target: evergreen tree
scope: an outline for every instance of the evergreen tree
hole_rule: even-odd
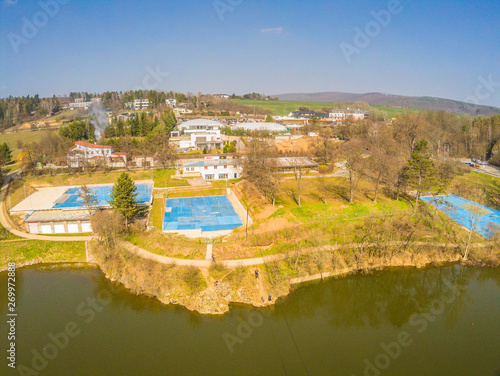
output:
[[[126,172],[122,173],[113,187],[111,193],[111,198],[108,202],[113,208],[122,213],[126,220],[126,225],[128,228],[128,220],[133,218],[138,215],[141,211],[138,206],[138,202],[136,198],[138,194],[137,192],[137,188],[129,175]]]
[[[11,162],[12,152],[8,145],[4,142],[4,143],[0,145],[0,166],[1,166],[10,162],[10,160]]]
[[[427,140],[421,140],[416,145],[408,161],[407,168],[408,185],[416,191],[416,198],[414,208],[414,212],[416,212],[418,203],[421,193],[431,188],[435,182],[435,176],[437,172],[435,164],[431,157]]]

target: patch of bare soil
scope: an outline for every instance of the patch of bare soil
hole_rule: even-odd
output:
[[[202,178],[195,178],[193,179],[187,179],[189,185],[194,186],[208,186],[209,184]]]
[[[283,218],[271,218],[259,226],[257,230],[253,231],[256,233],[260,233],[272,231],[278,231],[283,229],[292,227],[297,226],[296,224],[292,223],[290,223],[287,219]]]
[[[311,142],[314,142],[314,138],[310,137],[303,137],[296,140],[275,140],[275,145],[279,152],[283,154],[288,153],[306,153],[310,146]]]

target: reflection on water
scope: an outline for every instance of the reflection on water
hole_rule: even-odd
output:
[[[203,316],[175,306],[165,306],[154,299],[130,294],[123,288],[109,281],[98,270],[33,267],[18,271],[16,288],[19,311],[17,326],[17,364],[31,369],[39,365],[41,375],[330,375],[496,375],[500,367],[500,269],[451,266],[431,269],[397,269],[303,285],[275,306],[264,310],[257,310],[235,305],[227,315],[221,317]],[[50,355],[51,340],[57,333],[64,333],[67,323],[73,323],[79,331],[77,335],[68,337],[67,346],[57,349],[57,355],[40,363],[33,363],[34,354]],[[6,314],[7,298],[5,287],[0,292],[0,308]],[[0,332],[2,349],[7,349],[6,329],[3,325]],[[20,374],[0,364],[1,374]],[[0,275],[0,287],[6,285],[6,272]]]

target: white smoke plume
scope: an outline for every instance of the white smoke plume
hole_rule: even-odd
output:
[[[97,102],[92,105],[91,110],[91,115],[95,115],[95,119],[92,119],[91,122],[93,124],[96,141],[101,139],[107,126],[107,115],[104,110],[104,106],[102,102]]]

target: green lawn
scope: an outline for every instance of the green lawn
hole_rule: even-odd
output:
[[[426,112],[426,110],[412,109],[394,107],[384,106],[371,106],[379,110],[384,111],[386,112],[389,119],[397,117],[397,115],[401,114],[405,112]]]
[[[80,185],[85,184],[102,184],[115,183],[120,175],[124,171],[114,171],[106,173],[99,172],[88,174],[64,174],[53,176],[46,175],[35,177],[29,177],[24,180],[28,183],[39,182],[45,182],[52,186]],[[132,179],[136,181],[141,180],[151,180],[153,177],[155,182],[155,187],[159,188],[166,187],[170,187],[189,186],[189,183],[184,179],[175,179],[172,177],[175,173],[174,169],[166,169],[164,170],[152,170],[130,171],[128,172]]]
[[[0,143],[6,142],[10,149],[13,151],[12,155],[13,161],[17,157],[20,151],[17,147],[18,140],[22,141],[24,145],[27,144],[38,141],[43,137],[52,131],[41,130],[39,131],[29,131],[14,133],[5,134],[1,134],[0,139]]]
[[[36,261],[43,262],[86,262],[85,242],[55,242],[28,240],[25,241],[16,241],[10,242],[6,241],[0,242],[0,267],[5,267],[7,263],[13,261],[17,263],[23,263]]]
[[[0,242],[7,240],[12,240],[19,239],[21,238],[9,232],[0,224]]]
[[[274,115],[287,115],[291,112],[298,110],[300,106],[305,106],[313,110],[320,110],[323,108],[332,108],[335,104],[328,102],[310,102],[288,101],[274,101],[252,100],[233,100],[241,105],[253,107],[254,105],[267,110],[271,110]]]
[[[162,208],[164,200],[159,198],[158,199],[154,199],[153,202],[150,216],[148,225],[153,226],[158,229],[162,229],[162,225],[163,221],[162,216]]]
[[[272,215],[275,217],[293,218],[305,224],[320,221],[333,221],[337,223],[355,220],[374,214],[392,213],[410,209],[411,205],[404,201],[396,201],[384,196],[380,191],[377,204],[373,202],[373,186],[367,182],[362,182],[355,196],[355,203],[349,205],[348,200],[347,182],[345,178],[335,178],[326,178],[327,186],[327,205],[323,201],[324,197],[319,179],[302,179],[301,208],[297,203],[298,196],[296,183],[293,179],[284,181],[276,200],[276,205],[282,207]]]
[[[332,102],[312,102],[290,101],[274,101],[252,100],[232,100],[239,104],[251,107],[255,106],[272,111],[274,115],[279,115],[283,116],[297,110],[302,106],[308,107],[312,110],[320,110],[323,108],[331,108],[336,107],[340,104]],[[400,114],[408,111],[411,112],[427,112],[427,110],[402,108],[386,106],[370,106],[387,113],[388,118],[393,118]],[[349,104],[346,103],[341,103],[343,107]],[[353,108],[356,104],[350,104]],[[469,115],[460,115],[464,117]]]

